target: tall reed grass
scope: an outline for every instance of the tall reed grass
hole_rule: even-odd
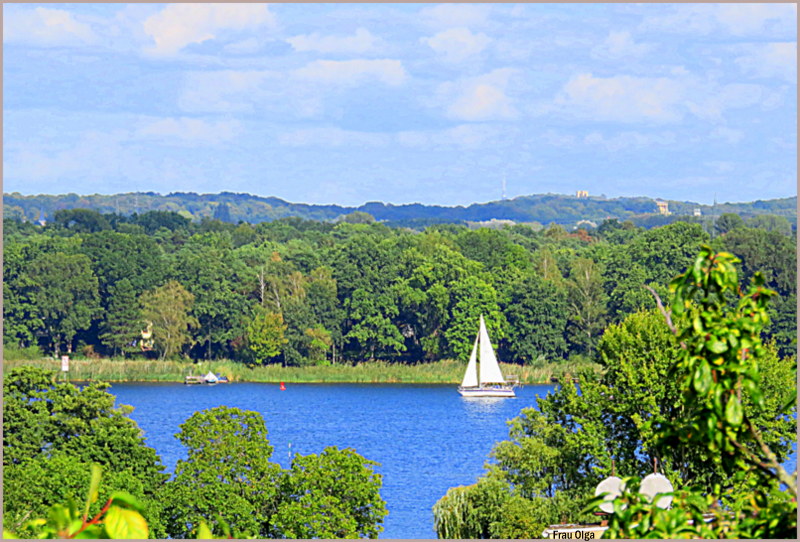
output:
[[[279,365],[258,366],[250,368],[244,364],[227,360],[201,362],[179,361],[93,359],[71,359],[68,379],[77,381],[100,380],[114,382],[136,381],[149,382],[183,382],[186,375],[204,375],[209,372],[226,376],[232,381],[248,382],[327,383],[405,383],[456,384],[461,382],[466,364],[455,360],[448,360],[410,365],[377,361],[367,363],[296,367],[283,367]],[[549,383],[551,377],[562,378],[568,375],[575,375],[585,367],[598,373],[600,367],[593,363],[563,361],[534,367],[500,363],[504,375],[516,375],[523,384]],[[4,371],[24,365],[29,365],[60,372],[60,359],[36,359],[32,360],[4,360]]]

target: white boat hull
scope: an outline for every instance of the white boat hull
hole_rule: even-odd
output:
[[[475,388],[459,388],[458,391],[463,397],[515,397],[515,393],[512,388],[498,387],[479,387]]]

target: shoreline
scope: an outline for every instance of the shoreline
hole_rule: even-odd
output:
[[[71,359],[68,380],[77,382],[102,381],[112,383],[132,382],[149,383],[183,383],[186,375],[202,376],[210,372],[226,376],[230,382],[314,384],[460,384],[467,363],[453,360],[444,360],[422,364],[408,365],[376,361],[351,364],[292,367],[272,365],[249,367],[242,363],[224,360],[196,363],[184,361],[87,359]],[[562,378],[576,374],[583,369],[590,368],[599,373],[600,367],[596,364],[583,362],[579,363],[564,360],[534,367],[500,363],[505,376],[515,375],[523,385],[552,384],[551,378]],[[55,359],[40,359],[36,360],[3,360],[4,373],[21,366],[33,366],[55,371],[62,379],[61,362]]]

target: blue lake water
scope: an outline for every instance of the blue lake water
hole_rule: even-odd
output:
[[[523,407],[536,407],[537,396],[545,396],[553,385],[526,386],[517,390],[517,398],[461,398],[453,385],[291,384],[282,392],[276,384],[235,383],[212,386],[186,386],[182,384],[120,383],[110,389],[120,403],[135,406],[131,416],[143,430],[148,444],[158,452],[170,473],[179,459],[185,458],[185,450],[175,437],[180,425],[196,411],[223,405],[260,412],[264,417],[274,449],[273,460],[285,467],[290,466],[290,454],[320,453],[326,446],[351,447],[364,457],[381,463],[376,469],[383,477],[382,495],[389,511],[381,538],[435,538],[431,507],[450,487],[475,483],[494,443],[508,438],[507,421],[518,415]],[[796,459],[794,455],[787,463],[793,471]]]

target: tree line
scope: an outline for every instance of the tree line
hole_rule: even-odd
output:
[[[605,329],[641,309],[654,307],[647,285],[667,300],[666,283],[689,264],[703,242],[738,255],[744,279],[760,268],[778,296],[771,309],[772,325],[765,331],[782,356],[796,351],[796,246],[781,223],[764,219],[746,223],[735,213],[719,216],[710,233],[699,224],[680,221],[650,230],[610,219],[596,227],[569,232],[557,225],[539,229],[524,225],[476,229],[450,224],[431,225],[421,231],[387,226],[358,211],[335,223],[289,218],[255,224],[232,224],[210,218],[193,222],[176,212],[156,211],[125,216],[82,209],[59,210],[45,227],[15,219],[4,219],[4,344],[7,349],[34,348],[51,355],[75,352],[90,356],[228,358],[249,363],[322,364],[380,359],[398,363],[417,363],[446,358],[466,358],[481,313],[504,361],[527,364],[593,355]]]
[[[335,220],[353,212],[365,212],[393,226],[417,227],[438,223],[464,223],[501,219],[540,224],[576,224],[588,220],[599,224],[607,216],[630,221],[648,228],[678,220],[687,220],[711,224],[721,213],[735,213],[749,220],[765,215],[779,220],[783,227],[796,227],[797,197],[792,197],[741,203],[723,203],[711,205],[671,200],[668,204],[671,215],[660,215],[655,199],[647,197],[630,197],[608,198],[603,194],[586,197],[548,193],[520,196],[511,199],[460,206],[423,205],[418,203],[397,205],[381,202],[369,202],[357,207],[293,203],[276,198],[224,191],[216,194],[200,194],[189,192],[175,192],[164,195],[154,192],[81,195],[72,193],[56,195],[23,195],[16,192],[4,195],[4,216],[36,221],[52,220],[57,210],[80,208],[125,215],[150,211],[174,211],[189,219],[211,218],[233,223],[243,222],[256,223],[294,216],[310,220]],[[703,217],[693,216],[698,209]]]

